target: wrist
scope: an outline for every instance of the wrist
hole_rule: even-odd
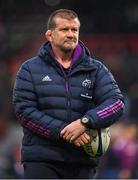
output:
[[[84,116],[81,118],[80,119],[81,124],[85,126],[87,128],[88,128],[89,122],[90,121],[89,118],[88,118],[85,116]]]

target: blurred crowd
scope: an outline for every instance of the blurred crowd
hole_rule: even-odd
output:
[[[88,23],[89,31],[85,26],[82,30],[81,40],[85,42],[94,58],[103,62],[112,72],[124,95],[126,108],[124,116],[115,124],[110,128],[111,138],[110,146],[107,153],[102,159],[97,175],[97,178],[108,179],[114,178],[115,179],[127,179],[131,178],[138,179],[138,74],[137,70],[138,64],[138,33],[135,27],[135,34],[131,31],[127,30],[127,34],[116,33],[110,32],[110,35],[104,28],[102,32],[89,33],[94,30],[92,26],[96,27],[96,24]],[[14,114],[12,103],[12,92],[14,79],[20,64],[32,56],[36,54],[39,47],[44,41],[45,24],[46,16],[52,8],[48,8],[44,15],[40,13],[38,9],[33,12],[33,14],[29,14],[31,10],[29,8],[26,15],[23,10],[19,13],[14,6],[13,1],[7,1],[7,7],[3,0],[0,2],[3,8],[0,14],[0,65],[1,69],[0,74],[0,179],[9,178],[22,178],[23,173],[23,169],[20,156],[22,132],[22,128],[18,123]],[[138,6],[130,5],[131,9],[127,13],[129,20],[133,22],[133,26],[138,22],[135,17],[138,17],[137,10]],[[88,19],[87,14],[90,16],[90,11],[87,11],[86,4],[82,3],[86,13],[81,16],[81,7],[78,12],[82,18],[82,21]],[[8,17],[5,12],[6,10],[12,12],[13,15]],[[70,5],[74,6],[75,11],[77,1],[73,4],[74,1],[70,1]],[[93,23],[94,21],[94,17],[99,19],[98,13],[97,16],[93,16]],[[112,29],[116,28],[112,21]],[[119,3],[116,3],[118,10],[119,12]],[[94,1],[94,8],[96,5],[96,1]],[[41,12],[44,12],[44,7],[43,7]],[[118,23],[117,18],[114,23]],[[58,4],[56,8],[61,7]],[[116,1],[120,3],[124,1]],[[18,1],[15,0],[18,6]],[[66,5],[69,5],[68,0]],[[129,18],[131,14],[132,19]],[[29,3],[28,6],[33,4]],[[11,6],[13,9],[10,11]],[[35,5],[31,8],[33,9]],[[126,8],[128,8],[127,4]],[[93,14],[97,12],[93,12]]]
[[[111,135],[111,139],[110,146],[106,154],[103,158],[98,171],[97,178],[102,179],[137,179],[138,177],[138,135],[137,131],[138,127],[136,124],[123,122],[119,122],[111,127],[110,129]]]

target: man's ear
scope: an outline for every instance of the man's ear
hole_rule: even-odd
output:
[[[45,34],[46,39],[51,42],[53,40],[51,39],[52,31],[51,30],[47,30]]]

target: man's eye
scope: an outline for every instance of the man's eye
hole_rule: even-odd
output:
[[[73,32],[77,32],[79,30],[75,29],[72,29]]]
[[[61,30],[63,31],[67,31],[69,29],[65,28],[63,29]]]

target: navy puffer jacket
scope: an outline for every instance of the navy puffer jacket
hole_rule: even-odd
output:
[[[91,159],[85,153],[83,149],[67,142],[60,138],[59,134],[62,129],[71,122],[80,118],[85,115],[91,120],[88,128],[98,129],[107,127],[111,125],[122,115],[123,109],[123,97],[113,77],[107,68],[100,62],[91,58],[89,51],[83,44],[82,42],[79,42],[79,46],[82,50],[73,63],[67,74],[62,66],[55,60],[51,50],[51,44],[48,42],[41,47],[37,56],[27,60],[20,68],[15,83],[13,95],[13,100],[15,111],[20,123],[22,124],[24,133],[22,151],[22,161],[57,161],[79,163],[91,163],[94,167],[98,162],[97,158]]]

